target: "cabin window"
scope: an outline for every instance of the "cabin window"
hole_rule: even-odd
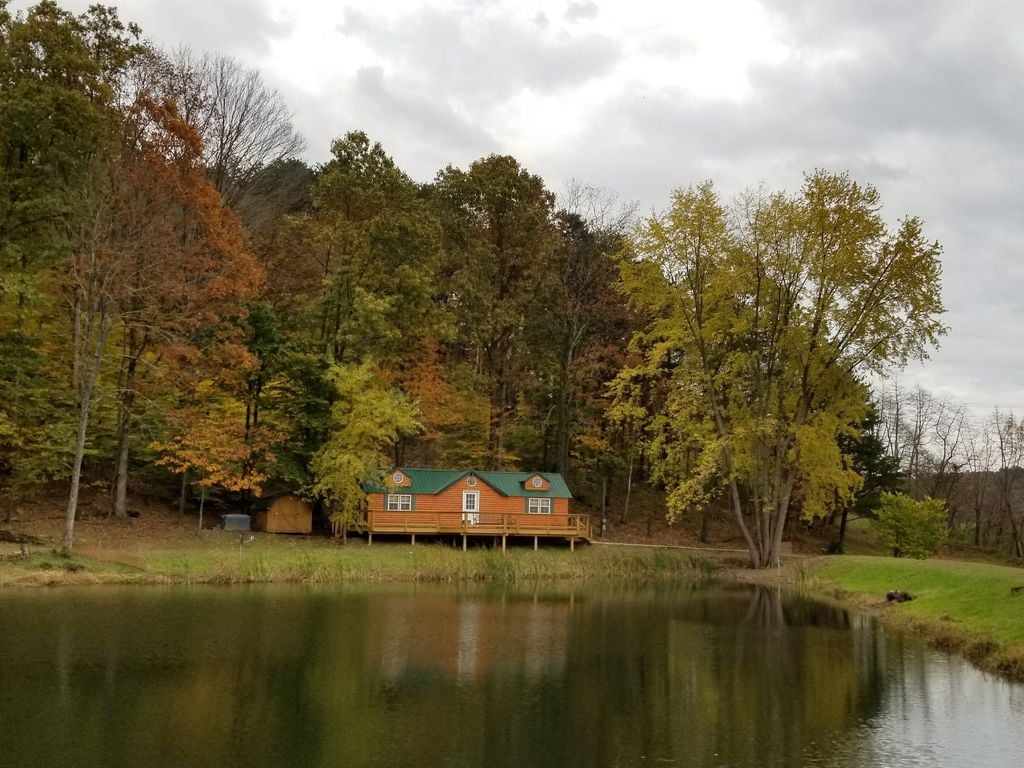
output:
[[[386,510],[391,511],[412,511],[412,494],[388,494],[386,500]]]
[[[529,498],[527,510],[529,514],[551,514],[552,511],[550,498]]]
[[[475,491],[463,491],[463,513],[475,513],[479,511],[479,492]]]
[[[539,488],[542,486],[543,482],[542,478],[538,477],[534,477],[532,481],[533,488]]]
[[[476,485],[477,481],[475,476],[469,476],[466,482],[467,486],[468,486],[472,487]]]
[[[404,481],[404,476],[402,472],[396,471],[393,475],[393,480],[396,485],[401,485]]]

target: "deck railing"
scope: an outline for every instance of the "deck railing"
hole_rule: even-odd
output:
[[[463,534],[469,536],[530,536],[592,539],[591,516],[582,514],[558,515],[514,513],[413,512],[383,511],[369,510],[366,514],[365,523],[358,527],[371,533],[392,534]]]

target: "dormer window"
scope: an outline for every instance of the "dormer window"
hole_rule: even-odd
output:
[[[539,488],[543,485],[543,481],[541,477],[535,476],[532,480],[532,486],[535,488]]]

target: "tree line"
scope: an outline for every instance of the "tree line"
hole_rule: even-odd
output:
[[[0,4],[0,141],[4,150],[0,198],[2,409],[0,413],[0,472],[10,511],[59,480],[69,482],[66,546],[71,546],[81,484],[109,485],[112,515],[127,516],[130,481],[168,492],[174,476],[180,504],[215,493],[244,503],[268,488],[291,488],[320,498],[335,515],[351,515],[358,505],[358,480],[381,462],[505,468],[529,466],[570,472],[586,433],[600,434],[606,381],[614,374],[627,330],[625,302],[615,288],[615,256],[629,213],[606,194],[578,184],[558,201],[542,180],[509,156],[487,156],[465,168],[445,167],[427,185],[414,182],[379,145],[357,130],[332,142],[330,161],[311,168],[300,158],[305,146],[280,95],[254,71],[225,56],[155,49],[111,8],[94,7],[79,16],[43,1],[18,16]]]
[[[1018,559],[1024,558],[1024,428],[1014,411],[995,407],[986,417],[973,414],[965,404],[949,396],[939,396],[920,386],[901,388],[898,381],[888,381],[877,389],[878,418],[871,428],[875,438],[898,472],[902,490],[915,499],[932,498],[943,502],[947,527],[954,541],[1009,554]]]
[[[887,225],[877,190],[841,174],[814,170],[796,194],[757,189],[723,202],[711,182],[676,191],[666,212],[643,218],[612,193],[575,182],[558,194],[511,156],[491,155],[418,184],[367,134],[349,130],[331,144],[329,161],[312,167],[301,160],[305,145],[283,100],[256,72],[221,54],[157,50],[111,8],[96,6],[77,16],[46,0],[19,15],[0,4],[0,475],[8,513],[58,483],[68,483],[65,546],[71,548],[82,484],[109,490],[111,515],[126,516],[131,485],[201,508],[210,495],[244,505],[266,490],[289,489],[317,499],[337,521],[354,520],[361,500],[359,480],[386,464],[559,471],[585,496],[608,483],[651,482],[666,490],[670,516],[721,511],[733,520],[756,566],[777,563],[785,525],[794,516],[831,519],[870,485],[856,455],[878,432],[864,428],[874,399],[865,381],[926,353],[942,334],[939,249],[914,216]],[[915,484],[916,475],[896,442],[885,448]]]

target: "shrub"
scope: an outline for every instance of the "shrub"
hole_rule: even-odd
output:
[[[882,493],[877,518],[875,524],[881,541],[891,549],[894,557],[906,557],[925,559],[934,554],[947,537],[946,514],[942,501],[928,498],[918,502],[901,494]]]

